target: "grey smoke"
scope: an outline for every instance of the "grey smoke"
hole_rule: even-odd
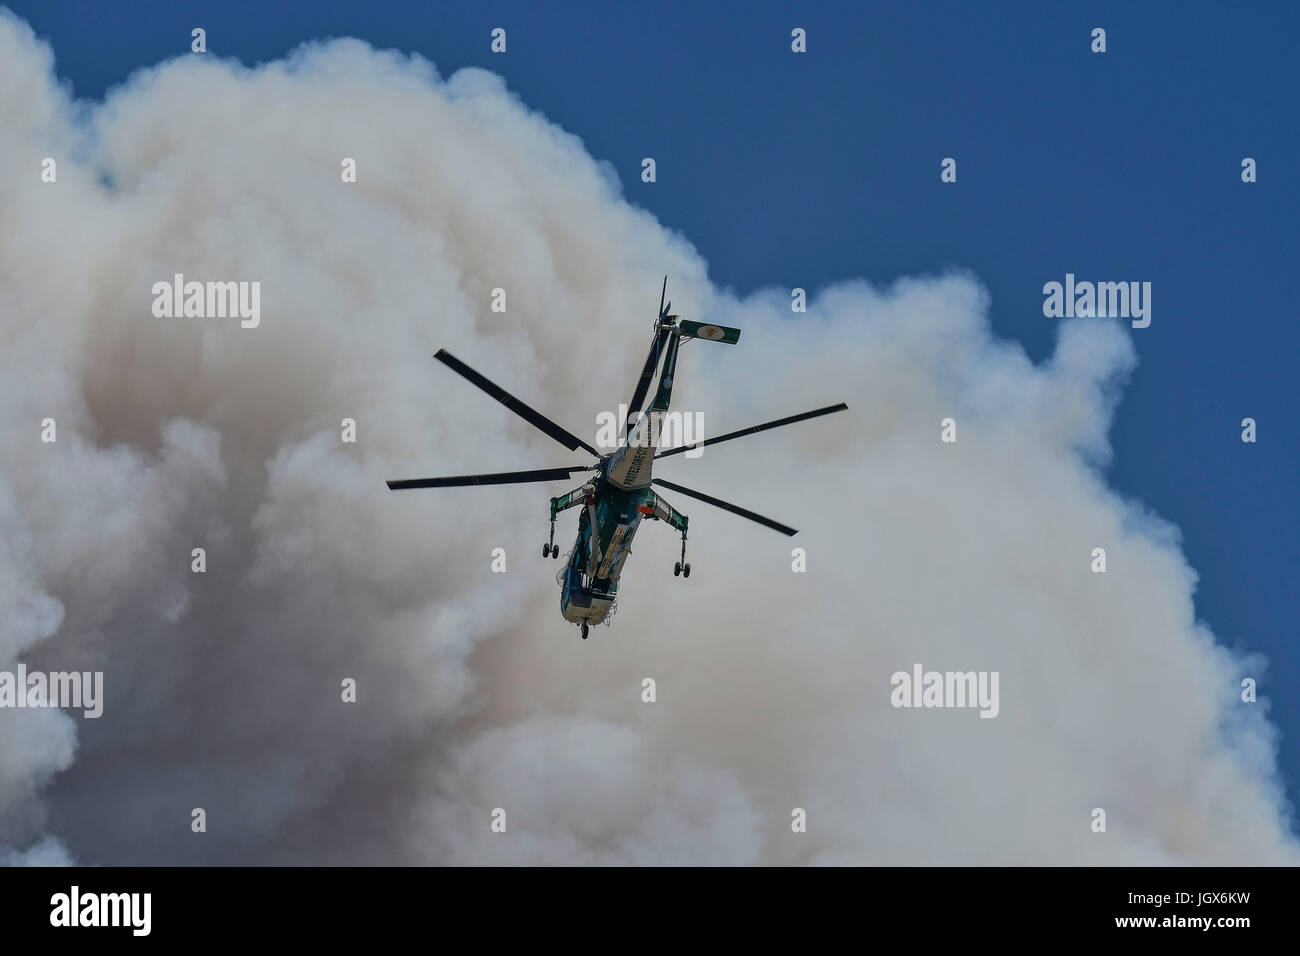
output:
[[[1297,863],[1266,704],[1240,704],[1239,681],[1264,667],[1224,649],[1194,616],[1195,579],[1173,526],[1106,487],[1107,433],[1135,350],[1115,322],[1065,321],[1054,356],[1039,366],[989,331],[987,294],[974,276],[956,273],[823,289],[796,318],[783,288],[740,297],[710,285],[701,253],[623,198],[613,172],[480,69],[440,78],[429,63],[347,40],[311,45],[256,69],[187,55],[135,75],[102,103],[72,103],[55,78],[53,56],[20,20],[0,12],[0,669],[105,670],[105,716],[89,722],[53,710],[0,712],[0,863]],[[695,342],[682,353],[677,398],[715,433],[844,399],[850,412],[663,463],[662,474],[802,528],[792,541],[694,501],[669,498],[691,517],[691,580],[671,577],[678,541],[660,525],[641,530],[613,625],[584,642],[558,616],[555,563],[540,558],[552,485],[389,494],[384,479],[582,462],[430,360],[443,346],[590,440],[598,413],[628,399],[665,271],[678,313],[744,328],[736,349]],[[912,666],[1001,672],[1001,714],[891,709],[889,676]],[[152,317],[150,286],[174,275],[262,283],[262,323]],[[38,180],[43,157],[58,159],[57,185]],[[356,158],[359,182],[340,182],[341,158]],[[791,573],[791,546],[806,549],[808,573]],[[957,444],[938,441],[943,418],[957,419]],[[808,811],[808,833],[790,833],[792,808]],[[1106,808],[1108,833],[1091,833],[1091,808]],[[193,547],[207,549],[207,574],[190,573]],[[358,443],[340,442],[341,419],[357,420]],[[57,419],[57,443],[39,442],[43,418]],[[340,702],[343,678],[357,679],[358,703]],[[1090,573],[1090,550],[1101,546],[1110,570]],[[488,310],[493,288],[507,290],[507,312]],[[641,702],[642,678],[657,680],[657,703]],[[490,573],[495,547],[506,549],[508,573]],[[489,830],[496,807],[507,810],[507,834]],[[189,830],[196,807],[207,810],[207,833]]]

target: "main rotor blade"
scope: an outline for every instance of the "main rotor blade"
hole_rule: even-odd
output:
[[[444,349],[439,349],[434,357],[527,421],[572,451],[581,447],[599,458],[600,454],[596,449],[513,396],[462,362]]]
[[[627,417],[629,421],[640,412],[655,374],[668,330],[664,328],[658,328],[653,339],[646,360],[631,401],[628,407]]]
[[[845,402],[739,430],[689,445],[678,446],[654,455],[656,460],[692,449],[722,442],[836,412],[847,410],[848,406]]]
[[[386,482],[390,490],[488,485],[566,480],[575,472],[594,470],[594,466],[578,466],[567,468],[540,469],[525,471],[391,481]]]
[[[738,506],[665,480],[658,478],[653,478],[651,482],[697,499],[764,525],[788,536],[798,534],[797,530]]]

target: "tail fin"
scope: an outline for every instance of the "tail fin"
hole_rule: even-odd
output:
[[[696,338],[728,344],[737,344],[741,333],[740,329],[717,325],[682,320],[679,325],[683,338]]]

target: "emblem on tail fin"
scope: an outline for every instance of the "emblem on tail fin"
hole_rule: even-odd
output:
[[[683,338],[696,338],[728,344],[737,344],[741,333],[740,329],[710,324],[705,324],[687,320],[682,320],[679,325]]]

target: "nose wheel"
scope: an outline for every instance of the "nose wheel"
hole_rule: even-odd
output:
[[[584,622],[581,626],[581,637],[583,640],[587,640],[589,631],[589,627],[587,623]]]

